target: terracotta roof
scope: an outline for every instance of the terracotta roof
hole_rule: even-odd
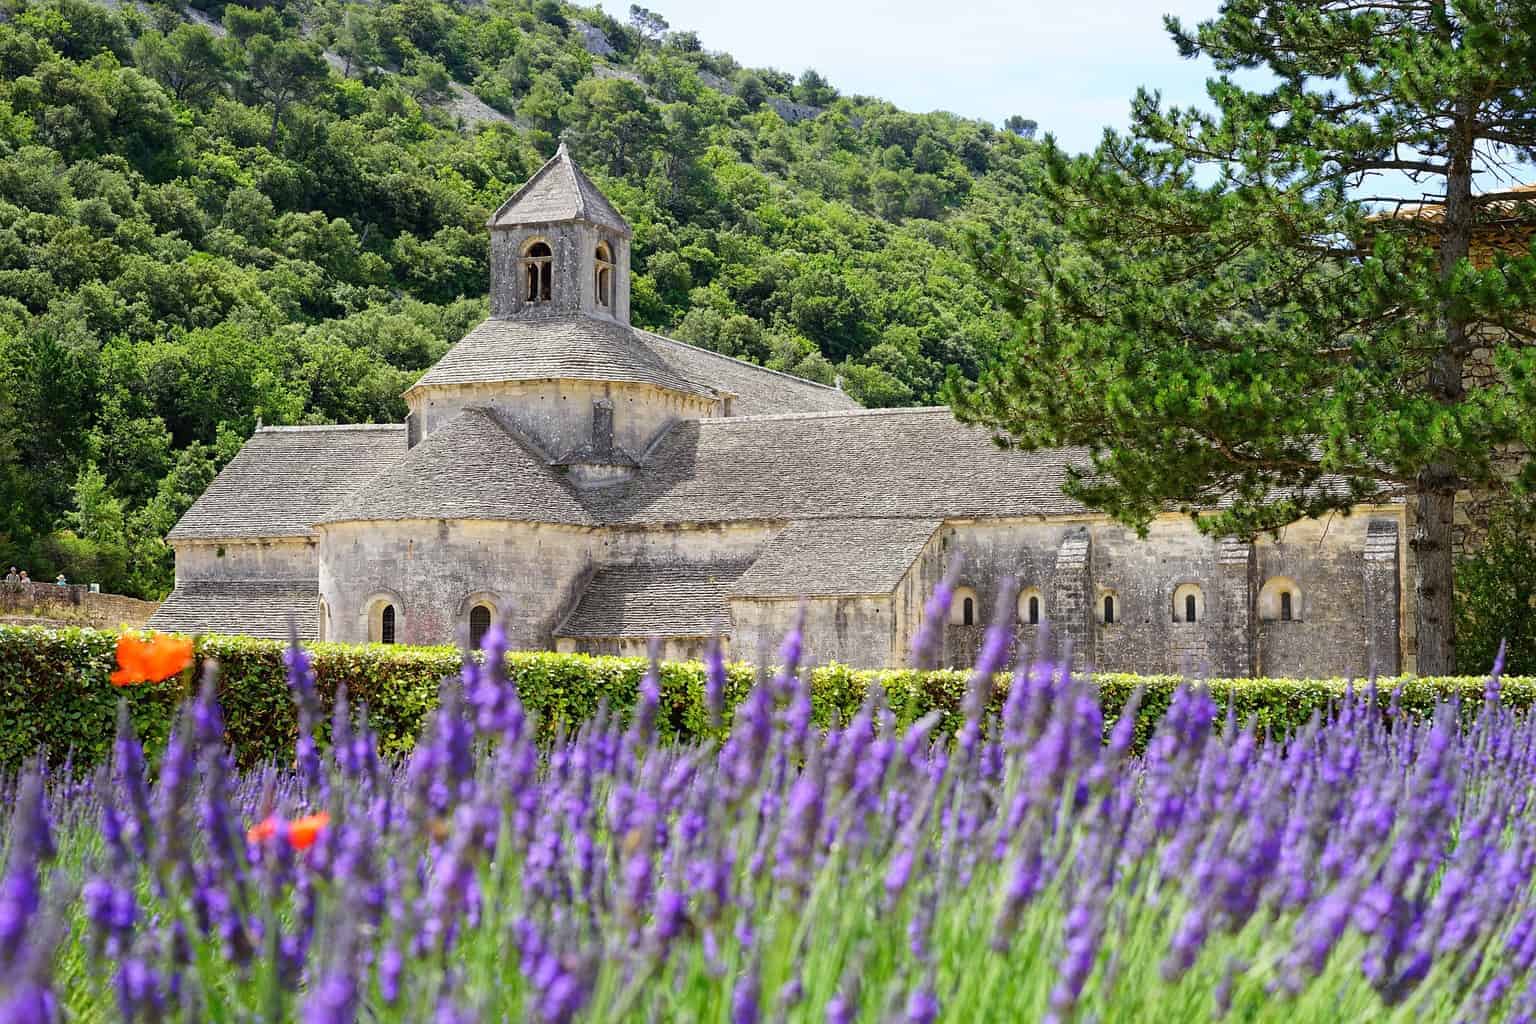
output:
[[[579,502],[573,489],[549,466],[548,459],[486,409],[470,408],[453,418],[339,504],[316,519],[324,522],[417,519],[491,519],[590,526],[596,521]]]
[[[725,594],[746,569],[746,561],[705,563],[630,564],[600,568],[586,586],[577,605],[553,635],[560,637],[606,638],[705,637],[729,630],[730,624],[725,603]]]
[[[412,386],[416,388],[443,385],[528,380],[570,379],[647,384],[662,388],[714,397],[715,391],[707,385],[687,379],[654,352],[629,326],[612,320],[579,314],[564,314],[537,318],[489,319],[481,323],[453,347]]]
[[[562,141],[555,155],[548,161],[492,215],[488,223],[492,229],[528,224],[578,220],[607,227],[629,238],[632,230],[622,216],[574,162]]]
[[[633,482],[588,499],[604,519],[615,524],[877,518],[940,520],[947,518],[1084,514],[1089,510],[1060,493],[1068,464],[1089,466],[1086,450],[1066,449],[1028,452],[998,448],[987,432],[959,424],[946,407],[680,421],[647,452],[644,467]]]
[[[657,334],[636,329],[635,333],[653,352],[684,378],[733,395],[732,410],[735,415],[744,416],[786,413],[855,410],[861,406],[842,390],[753,364]]]
[[[312,580],[231,580],[180,582],[150,619],[148,625],[153,629],[192,634],[214,631],[271,639],[288,639],[290,618],[297,627],[300,639],[313,640],[318,637],[318,582]]]
[[[392,462],[406,454],[406,431],[402,425],[259,428],[167,535],[170,540],[297,536],[312,535],[312,526],[332,506]]]
[[[1493,188],[1482,194],[1513,194],[1510,198],[1497,200],[1486,204],[1486,212],[1530,216],[1534,211],[1527,204],[1536,203],[1536,183]],[[1428,200],[1419,202],[1404,202],[1385,207],[1379,212],[1372,215],[1371,219],[1391,219],[1436,221],[1444,216],[1444,200]]]
[[[761,555],[731,589],[730,597],[807,597],[888,594],[896,588],[940,524],[933,519],[866,519],[858,520],[826,520],[792,523],[770,542]]]

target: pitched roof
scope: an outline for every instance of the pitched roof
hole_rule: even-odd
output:
[[[578,220],[607,227],[629,237],[632,231],[622,216],[574,162],[562,141],[555,155],[547,162],[491,216],[489,225],[492,229],[528,224]]]
[[[861,520],[823,520],[792,523],[780,532],[730,590],[730,597],[806,597],[887,594],[894,591],[940,524],[936,519],[865,519]]]
[[[769,369],[664,336],[636,329],[639,339],[680,375],[690,380],[733,395],[732,410],[738,416],[860,409],[858,403],[840,389]]]
[[[476,519],[511,520],[588,526],[595,521],[577,499],[574,490],[548,465],[546,457],[501,423],[490,410],[470,407],[429,435],[397,461],[316,520],[326,522],[413,519]]]
[[[406,452],[405,428],[401,425],[355,425],[349,426],[260,428],[169,532],[168,540],[217,539],[252,537],[306,536],[327,509]]]
[[[1064,449],[1029,452],[999,448],[986,431],[960,425],[946,407],[680,421],[647,452],[646,465],[632,482],[587,499],[605,520],[616,524],[878,518],[940,520],[948,518],[1085,514],[1088,509],[1060,493],[1069,465],[1089,466],[1086,450]]]
[[[153,629],[192,634],[211,632],[274,639],[289,639],[291,619],[297,627],[300,639],[313,640],[318,637],[318,582],[312,580],[232,580],[180,582],[147,623]]]
[[[537,318],[489,319],[476,326],[415,383],[412,389],[440,385],[528,380],[572,379],[643,384],[712,397],[715,389],[684,377],[643,342],[632,328],[616,321],[580,314],[568,314]]]
[[[727,591],[746,569],[746,561],[704,563],[634,564],[602,567],[587,584],[576,607],[556,631],[555,636],[608,638],[627,637],[705,637],[730,629],[725,600]]]

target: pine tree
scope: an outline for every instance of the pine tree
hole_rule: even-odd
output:
[[[1189,512],[1207,532],[1250,536],[1397,492],[1411,501],[1419,672],[1450,673],[1455,663],[1452,522],[1457,489],[1496,485],[1508,475],[1495,450],[1523,452],[1536,440],[1536,261],[1527,247],[1489,253],[1480,241],[1536,212],[1513,181],[1536,144],[1536,5],[1505,0],[1227,0],[1214,18],[1189,31],[1173,18],[1166,24],[1183,57],[1207,56],[1219,73],[1208,85],[1212,110],[1169,108],[1145,89],[1133,100],[1130,135],[1108,133],[1095,154],[1070,159],[1050,143],[1049,210],[1069,242],[1039,255],[1004,234],[977,241],[973,253],[1018,321],[1008,350],[973,387],[952,380],[949,394],[962,418],[992,426],[1003,442],[1024,447],[1087,445],[1093,467],[1070,480],[1068,492],[1140,529],[1169,508]],[[1411,208],[1392,198],[1407,179],[1425,202]],[[1536,482],[1529,458],[1517,453],[1518,484]],[[1265,89],[1238,84],[1237,74],[1270,82]]]

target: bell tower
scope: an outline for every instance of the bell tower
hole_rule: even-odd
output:
[[[571,158],[563,141],[556,154],[490,218],[491,246],[491,317],[497,319],[538,319],[579,313],[629,324],[631,228]]]

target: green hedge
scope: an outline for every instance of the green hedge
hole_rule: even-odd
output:
[[[95,764],[110,752],[118,698],[126,695],[138,731],[153,748],[164,743],[176,706],[191,684],[179,681],[118,689],[107,681],[114,664],[115,634],[91,630],[0,627],[0,767],[14,767],[42,748],[58,761],[70,756],[76,765]],[[462,659],[455,649],[319,644],[311,648],[320,691],[328,707],[338,684],[345,683],[353,703],[365,700],[386,754],[407,752],[437,697],[442,679],[458,674]],[[291,757],[297,719],[285,681],[281,642],[228,637],[204,637],[198,643],[199,658],[216,658],[221,667],[220,688],[231,743],[242,763]],[[561,724],[590,717],[603,697],[621,711],[633,705],[645,664],[643,659],[523,652],[509,655],[509,673],[548,736]],[[864,671],[831,664],[813,674],[813,706],[819,723],[852,716],[873,684],[883,685],[890,705],[902,721],[912,721],[936,709],[945,713],[944,728],[952,727],[969,677],[963,671]],[[1278,733],[1302,724],[1345,692],[1345,680],[1246,679],[1209,681],[1219,706],[1233,700],[1240,720],[1255,715],[1262,726]],[[679,739],[707,734],[703,665],[684,661],[662,665],[659,725],[665,734]],[[1144,743],[1180,681],[1179,677],[1100,674],[1097,679],[1107,716],[1112,719],[1137,686],[1146,686],[1137,733]],[[1421,713],[1457,692],[1475,705],[1485,689],[1483,677],[1404,680],[1403,707]],[[1504,702],[1524,710],[1536,699],[1536,677],[1503,680]],[[733,704],[745,694],[754,677],[750,666],[734,663],[729,670],[728,698]],[[1379,682],[1383,703],[1397,680]],[[994,699],[999,706],[1006,693],[1000,685]]]

